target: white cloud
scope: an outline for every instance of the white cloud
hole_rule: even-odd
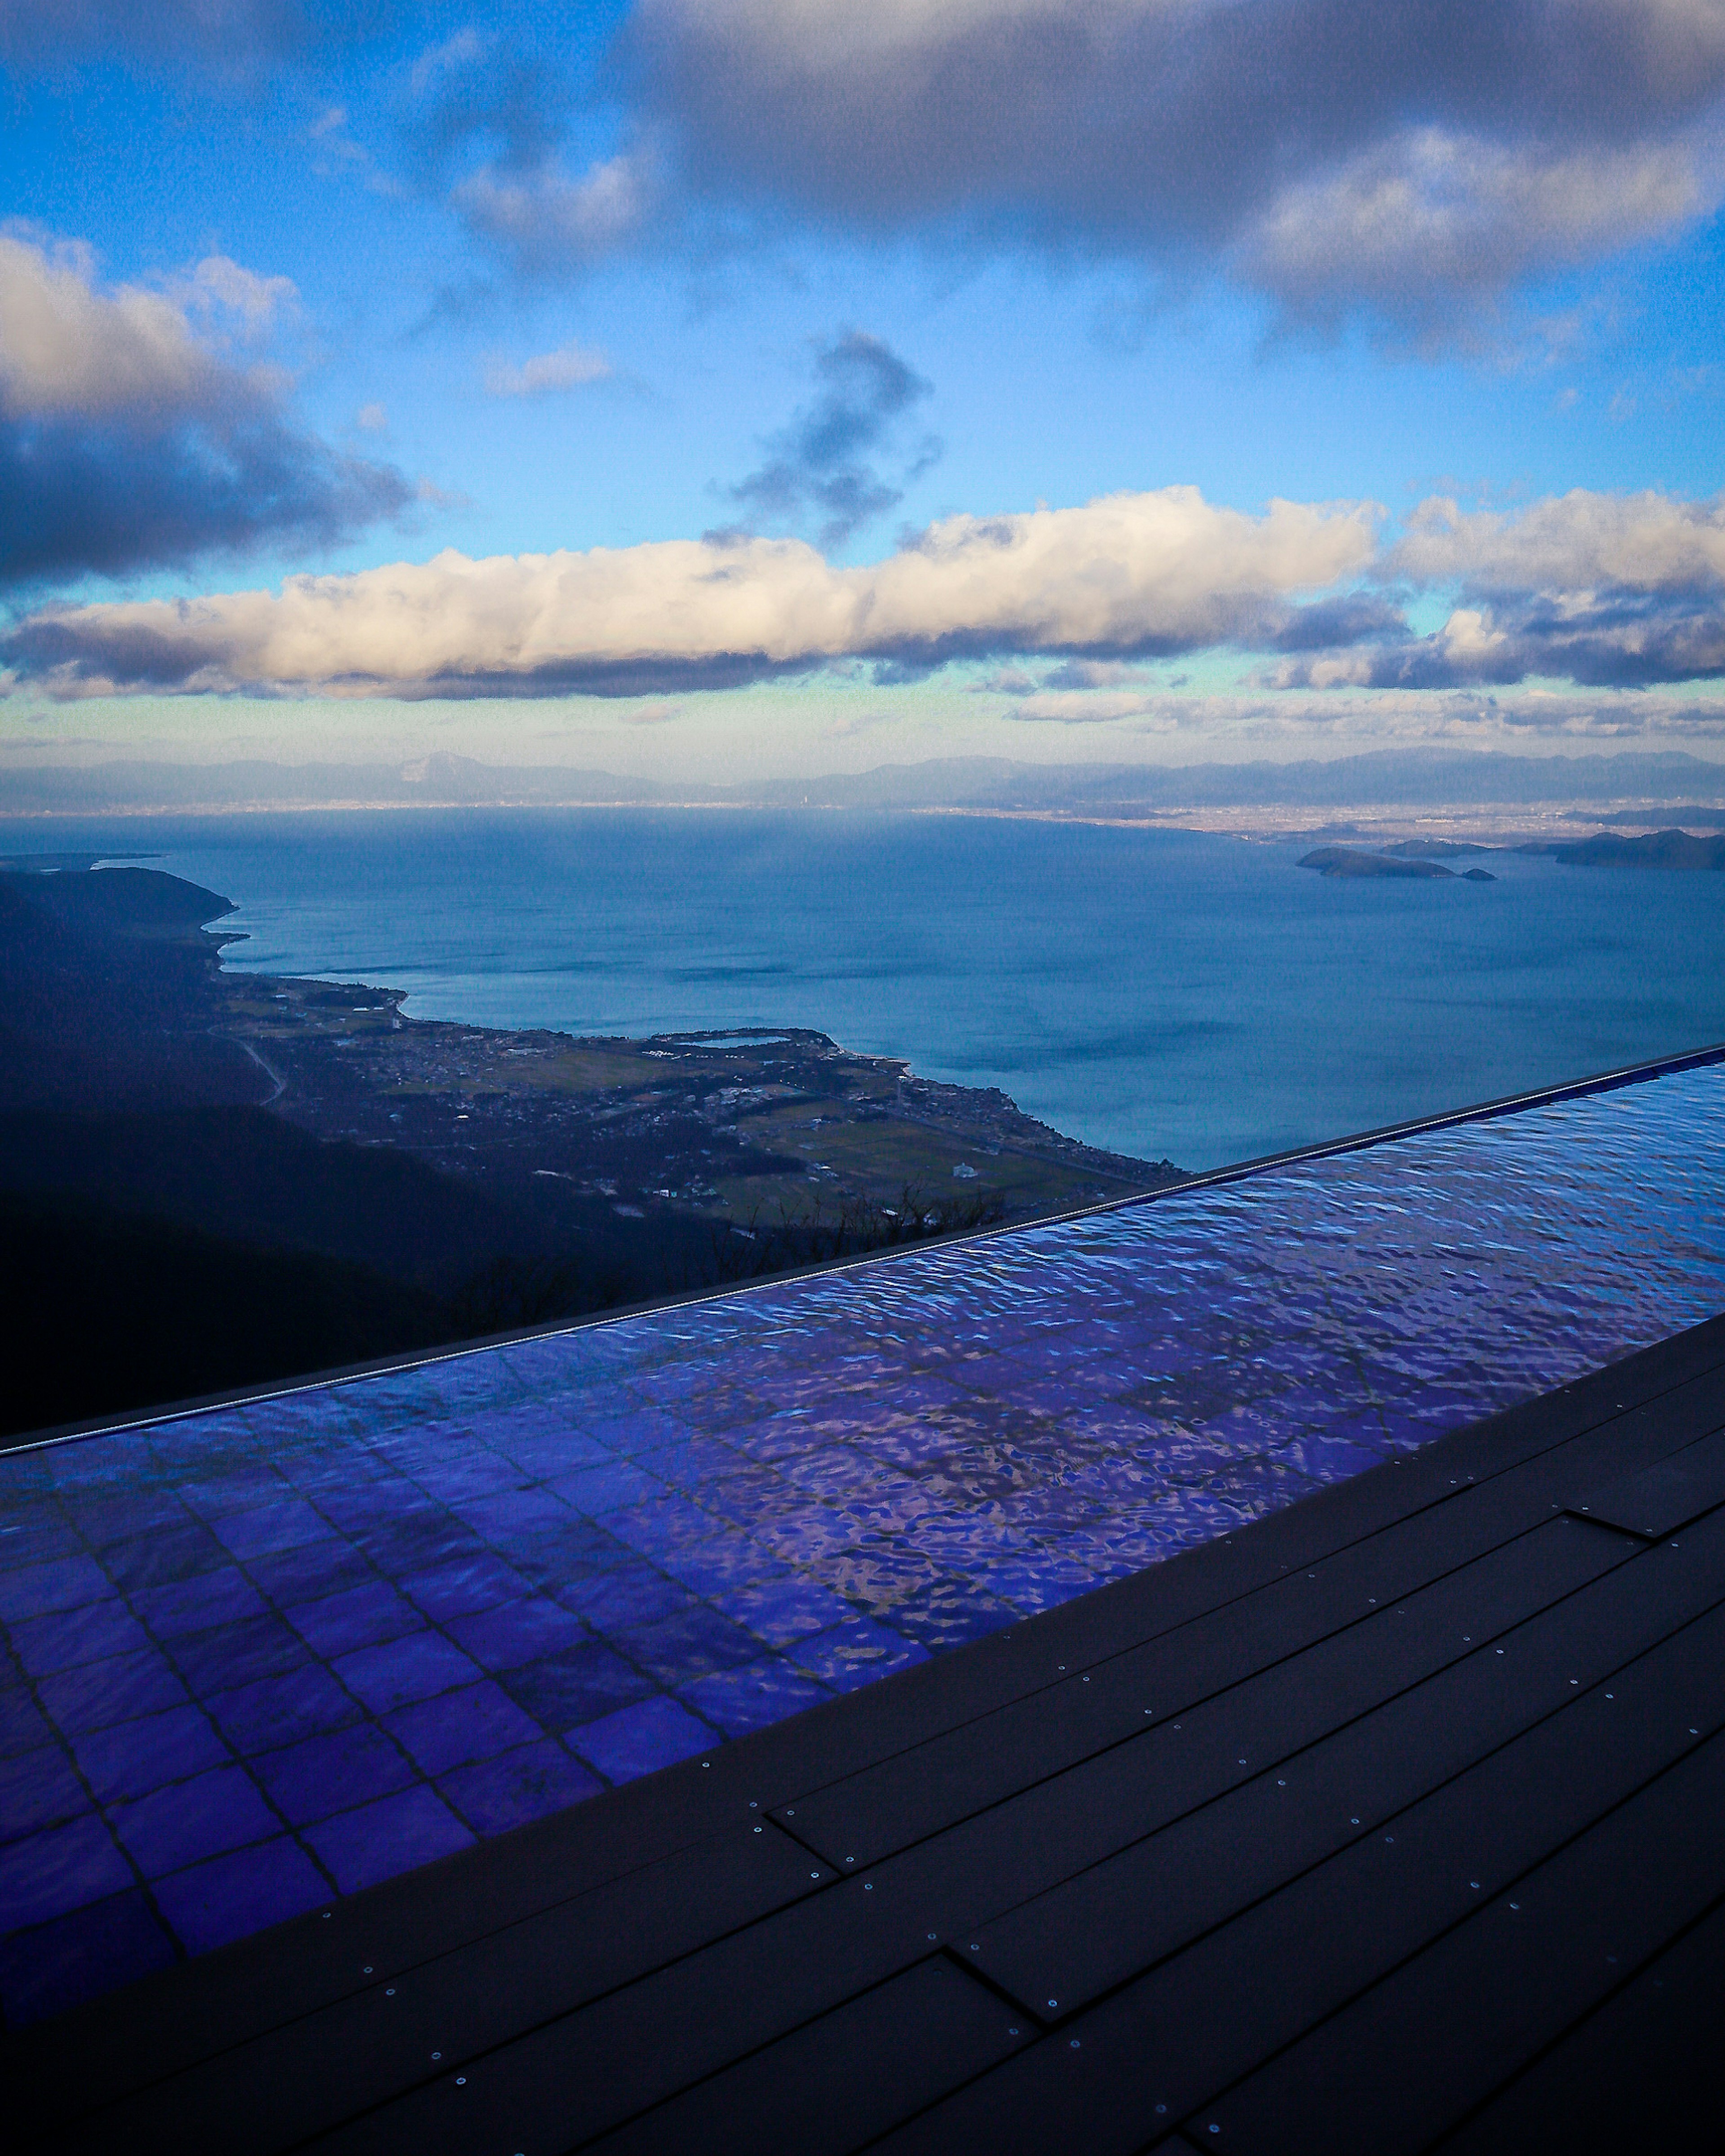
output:
[[[375,433],[387,432],[389,423],[387,408],[381,402],[371,402],[360,408],[356,415],[356,424],[365,431]]]
[[[1496,294],[1530,273],[1589,259],[1669,230],[1716,206],[1721,191],[1717,171],[1703,176],[1697,148],[1683,141],[1574,150],[1502,143],[1425,126],[1391,137],[1340,168],[1297,182],[1273,198],[1241,244],[1247,274],[1293,311],[1331,311],[1358,300],[1418,315],[1420,286],[1430,289],[1427,327],[1442,329],[1456,293]]]
[[[489,394],[501,398],[523,398],[568,390],[608,377],[614,371],[605,353],[572,342],[549,352],[533,357],[516,366],[499,358],[486,363],[484,384]]]
[[[1378,512],[1371,505],[1275,502],[1258,518],[1206,503],[1195,489],[1181,487],[996,518],[956,516],[929,527],[914,546],[869,567],[835,568],[812,547],[793,539],[660,542],[624,549],[471,560],[455,552],[343,577],[295,577],[281,590],[48,610],[13,636],[13,649],[42,675],[194,688],[237,685],[405,694],[552,690],[579,684],[629,690],[866,657],[929,664],[973,651],[1170,651],[1251,637],[1297,593],[1325,588],[1363,570],[1372,558]]]
[[[1070,725],[1115,722],[1126,718],[1148,716],[1156,710],[1158,700],[1143,694],[1124,691],[1053,690],[1032,693],[1018,704],[1014,716],[1024,720]]]
[[[168,290],[184,307],[206,319],[224,316],[237,322],[248,334],[256,336],[299,308],[299,292],[291,280],[284,275],[259,275],[224,255],[212,255],[196,264],[187,273],[170,281]]]
[[[1573,593],[1611,588],[1649,593],[1725,583],[1725,496],[1703,502],[1686,501],[1650,490],[1618,495],[1575,489],[1513,511],[1464,512],[1452,498],[1436,497],[1421,503],[1408,521],[1407,531],[1387,559],[1388,570],[1430,585],[1461,580],[1474,589]]]
[[[581,265],[604,258],[633,239],[649,216],[654,192],[650,167],[639,154],[623,153],[594,163],[578,178],[571,178],[552,161],[521,172],[493,164],[482,167],[454,188],[451,204],[471,229],[511,249],[523,269]]]
[[[15,230],[0,234],[0,409],[11,417],[74,415],[89,418],[127,409],[166,411],[222,394],[247,394],[244,383],[228,375],[193,336],[184,308],[161,292],[124,285],[106,295],[96,289],[94,257],[77,243],[48,244]]]

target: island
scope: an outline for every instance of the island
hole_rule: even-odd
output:
[[[1698,837],[1677,828],[1632,836],[1606,833],[1584,840],[1571,842],[1531,842],[1517,850],[1525,853],[1550,855],[1563,865],[1585,866],[1615,866],[1697,870],[1725,870],[1725,834]]]
[[[1472,882],[1494,882],[1498,879],[1478,866],[1459,873],[1430,856],[1435,853],[1456,854],[1481,850],[1453,842],[1409,841],[1378,852],[1339,844],[1326,845],[1303,855],[1297,865],[1314,870],[1327,877],[1469,880]]]

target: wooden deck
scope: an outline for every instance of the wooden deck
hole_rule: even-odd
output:
[[[1713,2052],[1725,2005],[1725,1318],[1140,1575],[767,1731],[6,2040],[8,2095],[33,2140],[59,2150],[562,2156],[562,2152],[1339,2152],[1714,2149],[1725,2143],[1725,2102]]]

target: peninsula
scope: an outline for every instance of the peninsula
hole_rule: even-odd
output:
[[[396,991],[225,970],[221,963],[227,898],[150,868],[96,868],[74,856],[44,871],[0,871],[0,1207],[14,1257],[12,1301],[25,1336],[40,1343],[10,1390],[3,1425],[13,1432],[553,1321],[1117,1197],[1181,1179],[1174,1167],[1091,1149],[1022,1114],[1004,1093],[922,1080],[901,1060],[851,1054],[822,1034],[800,1029],[588,1040],[407,1018]]]

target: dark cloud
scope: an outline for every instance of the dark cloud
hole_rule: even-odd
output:
[[[338,454],[270,412],[186,417],[167,425],[64,419],[0,423],[0,587],[182,562],[203,554],[243,552],[264,542],[327,543],[404,508],[412,491],[398,471]]]
[[[932,388],[880,339],[852,330],[818,351],[814,365],[819,395],[766,443],[767,461],[727,491],[751,518],[772,529],[798,528],[812,517],[819,521],[819,540],[824,547],[840,547],[860,526],[892,509],[903,497],[904,487],[931,467],[942,452],[938,439],[926,434],[897,465],[892,480],[883,476],[871,458],[892,445],[906,418]]]
[[[1584,688],[1640,688],[1712,678],[1725,673],[1725,613],[1716,599],[1686,603],[1635,593],[1560,610],[1541,600],[1510,600],[1494,608],[1459,613],[1436,634],[1359,652],[1357,665],[1327,670],[1320,660],[1280,670],[1278,685],[1299,686],[1337,680],[1378,689],[1433,690],[1482,685],[1505,686],[1538,678],[1562,679]]]
[[[696,190],[726,201],[752,198],[880,233],[947,228],[1049,245],[1214,260],[1219,248],[1295,311],[1321,313],[1357,300],[1416,315],[1431,311],[1431,290],[1486,295],[1543,267],[1595,255],[1677,223],[1713,199],[1698,131],[1725,92],[1725,11],[1703,0],[1247,0],[1170,6],[1163,0],[962,0],[962,4],[871,10],[843,0],[642,0],[624,48],[644,110],[676,142]]]
[[[1354,646],[1371,639],[1404,636],[1408,630],[1400,608],[1381,594],[1361,591],[1289,610],[1279,624],[1266,624],[1264,640],[1268,648],[1288,653],[1310,652]]]
[[[295,422],[281,375],[266,366],[243,364],[206,340],[262,338],[295,298],[286,280],[260,278],[224,257],[211,257],[170,285],[102,288],[88,250],[16,230],[0,233],[0,587],[180,562],[207,552],[236,553],[267,540],[324,543],[404,507],[413,490],[397,470],[337,453]]]

